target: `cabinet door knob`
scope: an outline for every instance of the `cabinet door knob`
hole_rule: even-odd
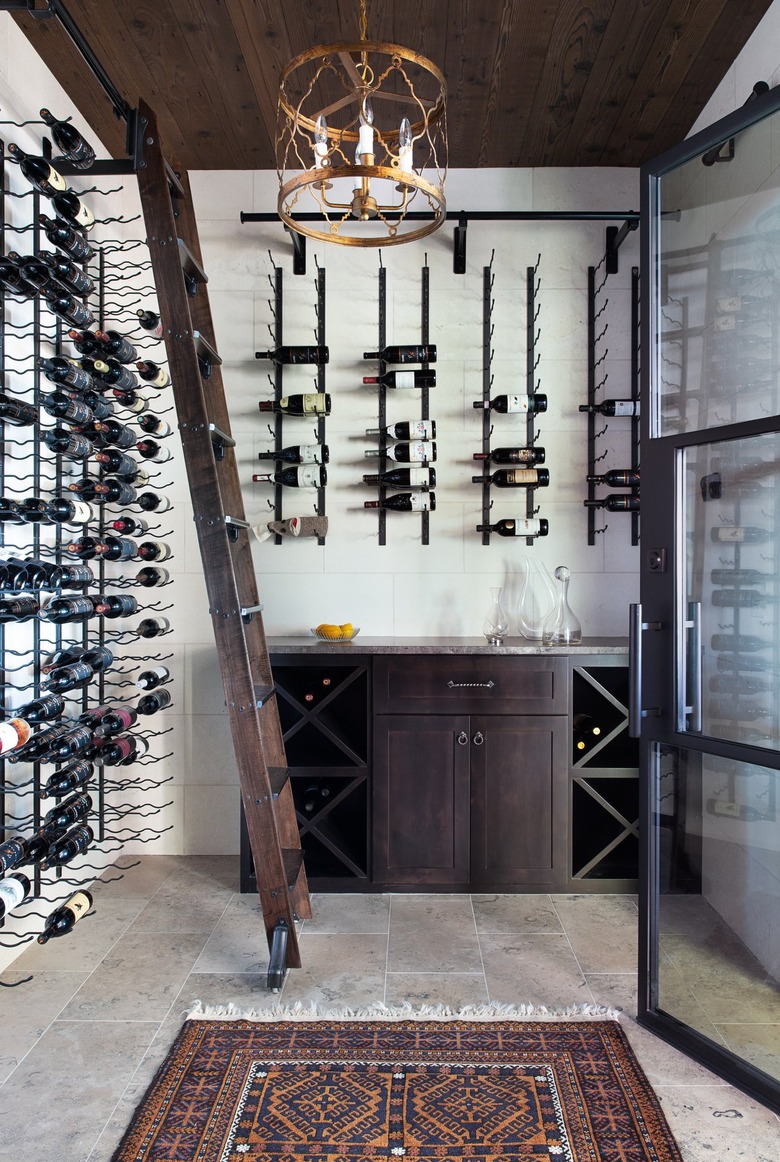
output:
[[[467,745],[468,741],[468,736],[465,731],[461,731],[457,737],[457,741],[459,745],[463,746]]]
[[[482,733],[478,731],[474,736],[473,741],[474,745],[479,746],[483,745],[484,741],[484,737]]]

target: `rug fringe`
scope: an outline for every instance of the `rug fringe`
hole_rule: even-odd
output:
[[[443,1004],[413,1006],[407,1002],[400,1006],[390,1007],[380,1002],[358,1008],[321,1006],[313,1003],[306,1006],[300,1002],[290,1005],[272,1005],[266,1008],[242,1008],[231,1002],[224,1005],[205,1005],[197,998],[186,1015],[186,1019],[209,1020],[244,1020],[261,1022],[343,1020],[404,1021],[414,1020],[453,1021],[457,1020],[474,1021],[508,1020],[525,1021],[617,1020],[621,1014],[619,1009],[592,1004],[575,1004],[555,1009],[544,1005],[496,1003],[463,1006],[457,1009]]]

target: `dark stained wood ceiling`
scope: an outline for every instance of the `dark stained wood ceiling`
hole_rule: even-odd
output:
[[[637,165],[683,138],[773,0],[379,0],[368,0],[368,38],[398,43],[428,56],[444,72],[448,87],[449,165],[455,167]],[[166,150],[188,169],[274,169],[273,140],[279,72],[292,57],[316,44],[359,39],[358,0],[63,0],[121,95],[134,107],[142,96],[157,113]],[[123,155],[125,129],[57,19],[42,20],[25,13],[14,17],[97,133],[116,156]]]

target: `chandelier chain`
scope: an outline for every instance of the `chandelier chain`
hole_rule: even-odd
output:
[[[366,0],[360,0],[360,41],[367,41],[367,21]]]

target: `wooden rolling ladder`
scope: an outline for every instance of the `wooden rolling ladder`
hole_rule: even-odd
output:
[[[139,189],[163,324],[165,341],[224,690],[240,778],[241,794],[270,951],[268,987],[279,989],[287,967],[301,966],[294,919],[311,917],[310,902],[258,594],[230,426],[193,209],[186,173],[178,173],[163,158],[155,114],[141,101],[143,162],[138,171]]]

